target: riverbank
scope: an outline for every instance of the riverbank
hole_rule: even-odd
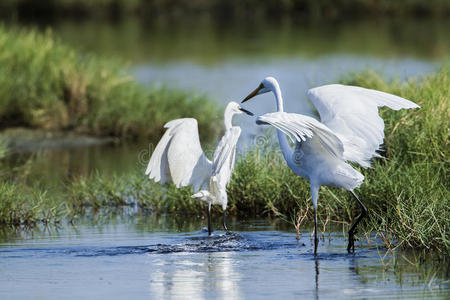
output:
[[[450,70],[443,66],[438,73],[419,80],[411,79],[404,83],[395,81],[387,82],[372,72],[351,75],[342,82],[390,92],[412,100],[422,107],[418,110],[399,111],[381,110],[386,126],[385,151],[382,158],[375,160],[371,169],[361,170],[366,178],[364,184],[356,192],[369,209],[369,216],[362,223],[361,232],[376,232],[385,242],[388,247],[395,247],[432,249],[444,254],[450,251],[449,235],[450,219],[448,204],[449,185],[446,174],[448,169],[448,100],[450,96]],[[134,173],[107,177],[99,171],[90,177],[80,177],[66,183],[64,194],[57,197],[51,196],[41,188],[22,188],[20,180],[0,186],[2,198],[0,210],[0,222],[4,224],[28,225],[38,222],[52,222],[67,219],[75,219],[88,207],[98,210],[109,207],[136,206],[141,213],[181,213],[204,214],[204,205],[190,198],[191,189],[176,189],[173,185],[163,186],[151,183],[142,175],[143,169],[137,169]],[[259,148],[254,149],[238,159],[229,190],[229,214],[244,217],[259,215],[272,215],[280,217],[300,228],[305,227],[312,218],[312,209],[307,181],[296,176],[287,168],[280,154],[278,145],[266,139]],[[323,187],[320,192],[319,211],[320,230],[326,230],[327,225],[335,223],[349,224],[358,213],[358,207],[347,191]]]
[[[84,134],[115,137],[123,139],[157,139],[163,132],[162,124],[169,120],[181,117],[195,117],[198,121],[201,134],[207,140],[217,135],[220,126],[211,126],[215,120],[221,118],[221,110],[204,96],[166,88],[145,87],[137,82],[123,62],[119,60],[81,53],[62,43],[48,30],[44,35],[35,30],[8,29],[4,26],[0,26],[0,100],[0,128],[14,127],[18,126],[57,131],[72,131]]]

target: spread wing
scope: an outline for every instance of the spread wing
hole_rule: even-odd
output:
[[[226,185],[229,181],[234,167],[235,160],[236,146],[242,130],[238,126],[234,126],[227,130],[218,145],[215,151],[213,161],[213,175],[217,175],[221,183]]]
[[[277,112],[265,114],[257,118],[257,123],[261,124],[262,123],[270,124],[284,133],[294,142],[301,143],[306,141],[306,143],[317,143],[330,155],[339,159],[343,159],[344,146],[338,137],[328,128],[313,118],[303,115],[292,113]]]
[[[171,121],[165,124],[166,131],[153,152],[146,170],[145,174],[155,181],[163,184],[172,180],[177,187],[182,187],[192,185],[196,193],[203,185],[208,183],[212,168],[212,164],[205,155],[202,149],[199,138],[197,121],[192,118],[185,118]]]
[[[380,156],[375,152],[379,150],[384,138],[384,120],[379,116],[378,107],[386,106],[394,110],[398,110],[404,108],[418,108],[419,106],[413,102],[397,96],[383,92],[354,86],[350,86],[335,84],[317,87],[309,90],[308,95],[314,105],[319,113],[322,123],[332,130],[342,142],[344,146],[344,151],[343,155],[344,159],[355,162],[364,167],[369,167],[371,158],[375,156]]]

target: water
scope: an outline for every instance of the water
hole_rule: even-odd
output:
[[[436,264],[426,266],[440,275],[426,274],[424,265],[417,268],[398,258],[394,268],[394,258],[382,248],[379,240],[373,238],[369,246],[366,241],[357,243],[356,254],[346,254],[346,239],[342,232],[328,232],[320,242],[318,258],[314,259],[309,231],[303,232],[298,242],[294,234],[274,220],[262,220],[232,221],[229,225],[234,231],[228,234],[218,230],[209,238],[205,230],[201,230],[204,220],[197,218],[175,217],[137,216],[133,217],[110,217],[100,222],[85,219],[74,227],[65,224],[60,230],[50,229],[5,237],[5,231],[0,236],[0,299],[78,299],[83,298],[106,299],[126,298],[139,299],[160,299],[164,298],[185,299],[213,299],[220,298],[233,299],[256,298],[260,299],[287,298],[323,299],[378,298],[445,298],[450,290],[450,285],[442,279]]]
[[[206,299],[215,298],[337,298],[446,298],[449,293],[448,266],[416,258],[417,253],[387,253],[378,239],[358,242],[356,255],[346,254],[346,237],[340,228],[328,229],[325,238],[320,242],[318,259],[314,259],[308,230],[303,232],[298,242],[291,228],[280,220],[254,220],[234,219],[230,221],[231,235],[218,231],[210,238],[203,229],[204,219],[185,216],[144,216],[132,211],[124,215],[111,213],[89,214],[73,226],[64,221],[58,226],[40,227],[31,231],[0,228],[0,299],[70,299],[89,298],[100,299],[123,298],[139,299],[182,298]],[[279,80],[285,99],[285,110],[314,115],[305,93],[308,88],[337,81],[348,73],[371,68],[390,78],[421,77],[437,69],[450,54],[450,22],[443,20],[381,20],[326,24],[298,24],[291,22],[279,24],[219,24],[203,19],[170,23],[158,22],[141,24],[132,20],[117,24],[89,22],[52,24],[52,30],[64,41],[84,51],[122,58],[130,64],[131,70],[142,84],[173,87],[207,95],[220,106],[231,100],[239,101],[258,85],[265,76],[274,76]],[[4,164],[8,169],[20,166],[30,184],[42,183],[52,192],[58,192],[64,182],[74,177],[99,172],[103,174],[126,173],[144,170],[148,146],[146,142],[139,144],[93,144],[89,146],[74,143],[55,146],[27,143],[27,148],[15,149]],[[265,130],[254,125],[254,119],[239,116],[234,121],[244,128],[241,145],[251,145]],[[276,107],[271,95],[264,95],[244,105],[257,115],[272,111]],[[219,222],[213,227],[221,228]]]

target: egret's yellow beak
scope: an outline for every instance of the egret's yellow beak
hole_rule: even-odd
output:
[[[260,90],[264,87],[262,83],[257,87],[257,88],[248,95],[245,99],[240,102],[243,103],[247,101],[257,95]]]

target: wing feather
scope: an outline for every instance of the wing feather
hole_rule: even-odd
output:
[[[196,193],[204,184],[208,182],[212,168],[212,164],[205,155],[202,149],[199,138],[197,121],[192,118],[185,118],[183,119],[177,119],[169,122],[164,125],[167,130],[156,147],[151,157],[145,174],[156,182],[166,183],[172,181],[178,187],[182,187],[192,185]]]
[[[226,185],[229,181],[234,167],[235,160],[236,146],[241,133],[240,127],[235,126],[225,132],[215,151],[213,161],[213,175],[218,176],[220,182]]]
[[[328,128],[313,118],[303,115],[292,113],[277,112],[265,114],[257,118],[257,122],[267,123],[282,131],[284,133],[295,143],[296,142],[300,143],[309,139],[316,137],[325,150],[334,157],[342,159],[344,150],[343,145],[339,138]]]
[[[375,152],[379,150],[384,138],[384,120],[379,116],[378,107],[386,106],[394,110],[398,110],[404,108],[418,108],[419,106],[413,102],[403,98],[388,93],[359,87],[333,84],[317,87],[309,90],[308,95],[319,114],[322,122],[337,135],[344,145],[344,159],[355,162],[364,167],[369,167],[371,158],[375,156],[380,156]]]

